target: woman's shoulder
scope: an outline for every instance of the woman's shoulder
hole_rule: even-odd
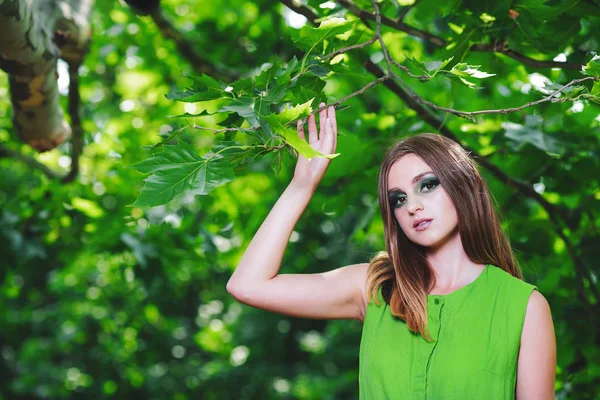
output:
[[[501,268],[490,264],[488,270],[488,283],[499,289],[501,289],[513,294],[522,293],[528,296],[534,290],[538,289],[536,285],[514,276]]]

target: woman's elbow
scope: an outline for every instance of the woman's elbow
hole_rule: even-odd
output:
[[[235,280],[230,279],[227,284],[226,287],[227,292],[237,301],[246,304],[248,301],[248,297],[247,288],[245,288],[240,285]]]

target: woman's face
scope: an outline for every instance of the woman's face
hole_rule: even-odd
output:
[[[388,175],[388,198],[391,210],[404,233],[413,243],[430,248],[437,248],[446,242],[452,237],[458,234],[458,216],[453,203],[428,165],[415,154],[410,153],[403,156],[392,165]],[[421,220],[425,221],[415,226]]]

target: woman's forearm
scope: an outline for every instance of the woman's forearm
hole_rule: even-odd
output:
[[[250,243],[227,285],[228,292],[237,296],[247,296],[251,291],[259,288],[261,282],[268,281],[278,274],[285,249],[295,226],[310,200],[314,192],[312,187],[299,184],[292,180],[278,200],[262,224]]]

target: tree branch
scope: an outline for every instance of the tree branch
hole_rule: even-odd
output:
[[[0,67],[9,74],[10,91],[13,108],[13,127],[19,138],[40,152],[51,150],[67,139],[71,134],[71,127],[64,121],[57,81],[57,59],[62,58],[67,61],[81,60],[89,41],[91,33],[89,18],[93,0],[60,0],[52,2],[34,2],[22,0],[0,2],[0,23],[3,33],[0,39]]]
[[[422,99],[414,92],[391,70],[392,75],[404,88],[400,86],[392,80],[386,78],[383,82],[385,86],[397,95],[427,123],[442,134],[461,144],[472,154],[479,159],[480,164],[490,171],[495,177],[504,183],[516,189],[526,196],[535,200],[551,215],[560,215],[564,220],[566,216],[563,210],[550,203],[527,183],[510,177],[485,157],[479,155],[474,150],[470,149],[448,128],[444,126],[443,121],[436,115],[421,105],[425,104],[433,108],[444,109]],[[350,0],[340,0],[338,2],[360,17],[366,17],[377,22],[378,9],[374,0],[373,1],[376,13],[371,13],[358,9]],[[293,4],[294,10],[302,10],[303,14],[314,25],[319,17],[313,11],[301,5]],[[370,60],[366,62],[366,69],[379,79],[389,75],[383,73],[378,66]],[[549,101],[553,96],[567,87],[583,80],[594,79],[590,77],[572,81],[560,89],[538,102]],[[487,110],[493,113],[507,113],[502,110]],[[393,61],[384,50],[386,62]],[[528,106],[527,104],[513,109],[519,111]],[[385,23],[386,19],[382,17],[379,23]],[[293,0],[287,0],[283,3],[292,3]],[[382,40],[382,49],[387,48]],[[400,64],[394,63],[401,68],[405,70]],[[486,113],[485,109],[478,113]],[[445,109],[449,111],[458,111],[451,109]],[[467,111],[462,114],[472,114]]]
[[[491,44],[475,44],[470,47],[470,51],[483,52],[496,52],[504,54],[509,57],[517,60],[528,66],[539,68],[559,68],[580,70],[582,66],[581,64],[569,62],[561,62],[550,60],[536,60],[509,49],[504,46],[495,46]],[[382,24],[416,37],[424,39],[438,46],[446,46],[447,42],[442,38],[433,34],[405,24],[401,19],[395,20],[381,15]],[[350,0],[338,0],[338,2],[352,13],[364,20],[376,21],[376,14],[361,9]]]
[[[251,128],[243,128],[239,127],[231,128],[220,128],[216,129],[204,127],[196,124],[191,125],[194,129],[210,131],[214,134],[233,131],[248,132],[256,131],[260,129],[260,126],[255,127]]]
[[[421,38],[439,46],[444,46],[446,43],[444,39],[430,33],[408,25],[399,20],[394,20],[382,15],[380,15],[382,24],[407,33],[413,36]],[[349,0],[338,0],[337,2],[339,3],[351,12],[362,19],[376,21],[376,14],[361,9]]]
[[[570,62],[562,62],[550,60],[536,60],[514,51],[507,48],[506,43],[502,42],[502,45],[496,44],[475,44],[470,47],[470,51],[481,52],[495,52],[503,54],[520,62],[525,65],[537,68],[559,68],[579,70],[582,68],[582,64]],[[446,40],[424,31],[412,27],[402,22],[402,17],[395,21],[382,15],[381,20],[382,24],[407,33],[413,36],[419,37],[439,46],[446,46]],[[319,15],[306,5],[300,4],[293,0],[282,0],[281,2],[292,10],[304,16],[314,25],[319,18]],[[338,0],[338,2],[352,13],[364,20],[376,20],[375,14],[360,9],[351,0]]]
[[[395,74],[392,68],[391,59],[386,45],[381,35],[381,30],[382,18],[377,4],[377,0],[371,0],[371,3],[375,11],[376,31],[376,36],[380,43],[381,47],[387,67],[388,74],[395,76]]]
[[[504,47],[500,48],[492,44],[475,44],[470,47],[470,51],[483,52],[498,52],[516,60],[528,66],[538,68],[557,68],[581,70],[582,64],[571,62],[563,62],[551,60],[536,60]]]
[[[322,57],[321,56],[321,61],[326,61],[338,55],[354,49],[363,48],[372,44],[379,39],[377,33],[374,37],[369,40],[365,42],[358,44],[353,45],[342,48],[339,49]]]
[[[44,164],[39,162],[33,158],[25,155],[15,150],[0,146],[0,158],[13,158],[18,160],[26,164],[31,168],[40,170],[46,176],[51,179],[60,179],[60,176]]]
[[[473,116],[484,114],[506,114],[514,112],[519,112],[526,108],[550,101],[559,101],[555,96],[561,93],[567,88],[579,83],[589,80],[600,81],[599,77],[588,77],[573,80],[566,84],[561,89],[556,90],[549,95],[539,100],[531,102],[528,102],[521,106],[503,109],[494,109],[474,111],[471,112],[467,111],[462,111],[450,108],[439,106],[429,101],[424,100],[414,92],[411,90],[411,95],[420,103],[428,106],[437,110],[447,112],[462,117],[469,117],[475,124],[476,122]]]
[[[14,158],[24,163],[33,168],[41,171],[49,178],[55,180],[59,180],[64,183],[68,183],[74,180],[77,176],[79,172],[79,159],[83,149],[83,131],[81,123],[80,110],[80,99],[78,71],[80,64],[78,61],[73,61],[69,66],[69,76],[70,78],[68,100],[69,98],[68,108],[68,112],[71,118],[71,126],[72,130],[71,143],[71,167],[68,173],[62,177],[58,174],[42,163],[17,151],[8,148],[0,147],[0,158]],[[83,56],[79,59],[83,61]]]
[[[72,135],[71,142],[71,170],[60,180],[64,183],[68,183],[74,180],[77,176],[79,172],[79,159],[83,149],[83,131],[81,123],[80,108],[79,78],[78,75],[79,63],[71,63],[69,66],[69,74],[70,78],[68,98],[68,110],[71,120]]]
[[[281,0],[280,2],[286,6],[293,11],[299,14],[304,16],[311,24],[316,25],[316,21],[319,17],[313,10],[313,9],[306,5],[302,4],[295,0]]]
[[[363,93],[367,90],[377,85],[386,80],[392,77],[389,75],[384,75],[373,81],[369,83],[360,89],[336,101],[331,104],[327,104],[314,110],[313,113],[316,114],[322,110],[327,108],[331,106],[337,107],[342,103],[353,97],[357,96]],[[204,127],[195,124],[191,126],[195,129],[211,131],[215,134],[231,131],[255,131],[260,129],[260,126],[249,128],[222,128],[216,129]],[[302,120],[306,123],[306,119]]]
[[[403,20],[410,10],[411,10],[421,1],[419,0],[415,0],[412,5],[407,6],[402,10],[397,19],[399,21],[403,21]]]

